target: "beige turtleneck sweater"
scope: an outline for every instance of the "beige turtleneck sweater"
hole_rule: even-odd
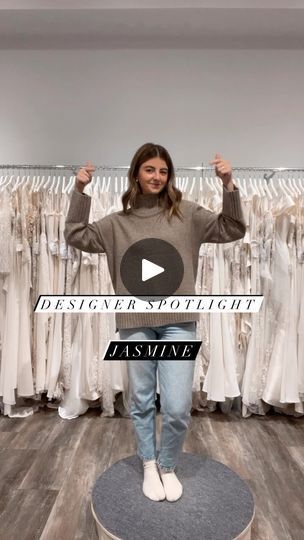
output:
[[[179,288],[173,295],[195,295],[195,286],[198,264],[199,249],[201,244],[205,242],[218,243],[227,243],[243,238],[246,231],[246,226],[243,215],[239,191],[235,186],[233,191],[229,191],[223,184],[223,201],[222,212],[217,214],[208,210],[194,202],[182,199],[180,209],[183,214],[183,222],[174,215],[169,224],[164,212],[163,208],[158,205],[158,194],[141,194],[137,196],[136,208],[128,215],[122,211],[114,212],[95,222],[88,224],[91,201],[91,197],[74,189],[71,198],[69,210],[66,220],[64,235],[67,243],[83,251],[93,253],[106,253],[110,275],[112,280],[114,290],[117,295],[129,295],[121,279],[120,272],[120,263],[125,252],[135,242],[148,238],[159,238],[168,242],[174,246],[182,258],[184,266],[184,276]],[[166,313],[131,313],[115,313],[116,321],[116,330],[124,328],[150,327],[199,320],[199,313],[178,312]]]

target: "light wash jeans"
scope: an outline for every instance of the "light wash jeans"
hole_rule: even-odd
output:
[[[143,461],[155,459],[163,471],[169,472],[174,470],[183,445],[190,419],[192,400],[192,387],[194,372],[195,360],[154,360],[130,360],[126,362],[127,366],[130,390],[130,413],[135,430],[137,441],[137,453]],[[196,321],[153,327],[145,327],[119,330],[120,340],[137,340],[141,341],[154,339],[165,340],[187,340],[196,339]],[[157,378],[156,371],[158,367],[162,421],[160,448],[158,456],[156,454],[156,407],[155,402],[156,396]]]

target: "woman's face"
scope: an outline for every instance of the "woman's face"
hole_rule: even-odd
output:
[[[159,157],[155,157],[148,160],[141,165],[139,171],[138,175],[138,179],[141,189],[142,193],[147,194],[152,193],[157,194],[161,192],[166,184],[168,179],[168,167],[165,161]]]

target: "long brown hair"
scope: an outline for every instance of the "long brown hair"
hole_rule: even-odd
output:
[[[127,214],[135,207],[136,196],[141,192],[139,184],[136,180],[139,172],[140,166],[151,158],[158,157],[164,160],[168,168],[168,179],[165,186],[159,195],[161,205],[168,210],[168,220],[170,221],[173,214],[182,219],[182,214],[179,208],[180,202],[182,198],[182,193],[175,185],[175,173],[172,160],[168,152],[163,146],[152,143],[146,143],[139,148],[134,155],[128,172],[129,186],[127,190],[122,196],[123,211]],[[130,208],[127,207],[129,203]]]

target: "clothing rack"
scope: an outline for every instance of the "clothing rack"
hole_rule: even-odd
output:
[[[21,165],[17,165],[7,164],[9,165],[0,164],[0,169],[33,169],[56,170],[69,170],[73,172],[77,171],[80,168],[84,165]],[[248,171],[248,170],[259,171],[300,171],[304,172],[304,167],[298,168],[272,167],[235,167],[234,165],[233,170]],[[179,166],[175,167],[175,171],[198,170],[196,171],[205,170],[214,170],[214,167],[209,166],[209,167],[200,166],[194,167],[185,166],[185,167]],[[101,165],[95,167],[95,170],[125,170],[129,169],[129,166],[111,166]]]
[[[35,170],[62,171],[70,171],[76,175],[77,170],[84,166],[80,165],[34,165],[22,164],[17,165],[7,164],[8,165],[0,164],[0,170]],[[304,167],[300,168],[272,167],[233,167],[233,171],[244,171],[248,172],[253,171],[264,171],[263,178],[268,183],[271,178],[278,172],[290,171],[295,172],[304,172]],[[181,166],[175,167],[175,172],[198,171],[214,171],[214,167],[201,165],[203,166],[191,167],[187,166],[183,167]],[[99,165],[95,167],[95,171],[125,171],[129,169],[129,166],[113,166]]]

